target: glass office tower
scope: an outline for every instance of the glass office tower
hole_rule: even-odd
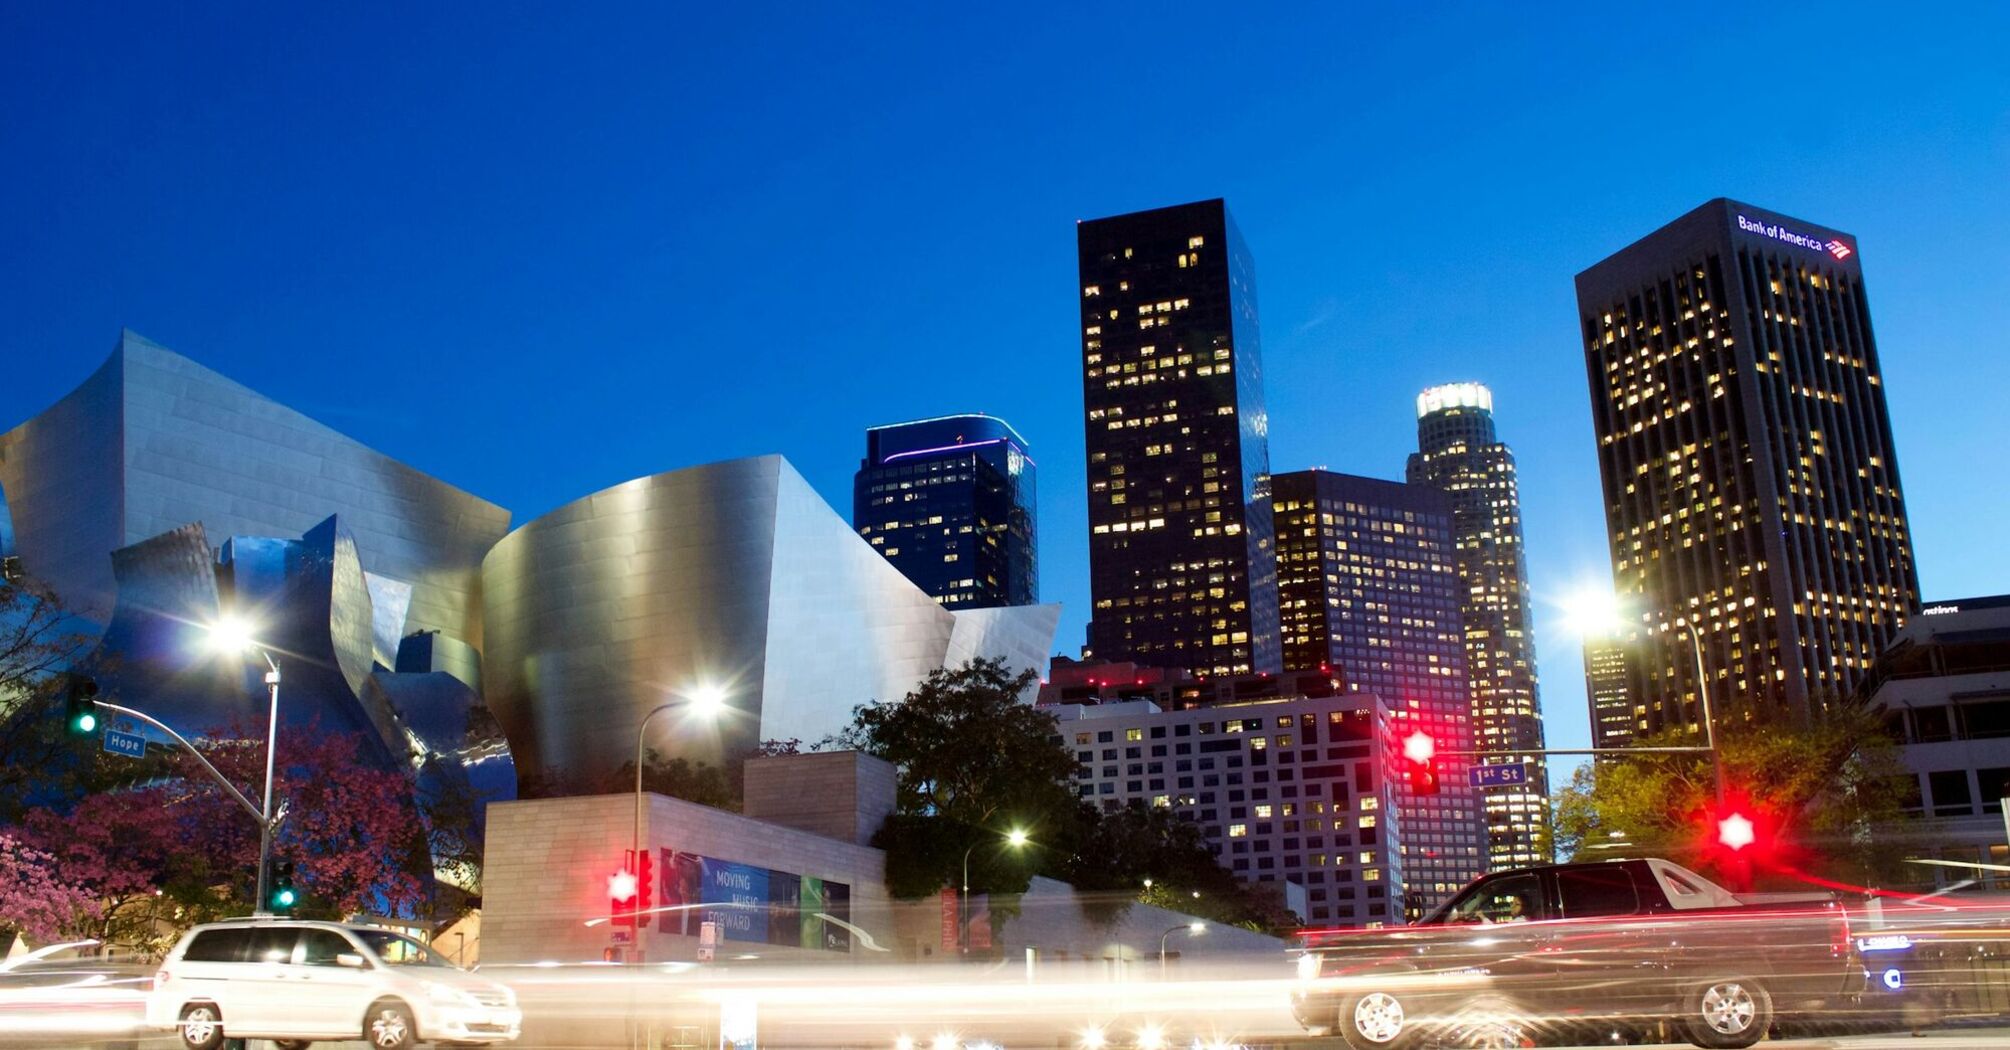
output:
[[[1420,728],[1431,736],[1439,753],[1440,793],[1417,797],[1406,782],[1395,786],[1404,825],[1406,914],[1414,916],[1483,872],[1485,838],[1478,794],[1468,781],[1469,758],[1450,753],[1473,749],[1472,704],[1461,621],[1460,586],[1452,528],[1452,501],[1443,493],[1428,487],[1317,470],[1280,474],[1273,480],[1283,651],[1287,671],[1326,669],[1336,673],[1348,691],[1377,694],[1390,706],[1401,738]]]
[[[912,582],[950,609],[1027,605],[1037,603],[1035,466],[1020,435],[1005,421],[986,415],[962,414],[877,427],[867,430],[867,452],[854,481],[853,528]]]
[[[1488,764],[1522,764],[1529,774],[1526,784],[1488,787],[1483,790],[1488,833],[1488,866],[1492,871],[1552,862],[1543,719],[1539,696],[1515,457],[1496,436],[1491,391],[1479,383],[1455,383],[1426,389],[1417,398],[1419,451],[1408,457],[1407,481],[1442,491],[1449,497],[1467,668],[1470,674],[1473,731],[1476,750],[1507,753],[1487,757]]]
[[[1079,223],[1078,236],[1090,537],[1091,618],[1085,657],[1218,675],[1278,671],[1276,588],[1268,491],[1267,419],[1264,414],[1253,262],[1222,200],[1217,199]]]
[[[1634,676],[1646,728],[1700,725],[1689,629],[1699,637],[1708,693],[1719,723],[1770,717],[1805,719],[1814,705],[1854,688],[1905,617],[1918,608],[1918,583],[1859,251],[1851,235],[1720,198],[1703,205],[1578,275],[1576,284],[1616,589],[1644,637]]]

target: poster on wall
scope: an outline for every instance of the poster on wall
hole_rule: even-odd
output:
[[[698,937],[705,922],[715,922],[720,936],[727,940],[850,953],[852,945],[851,933],[839,924],[825,921],[826,916],[846,922],[850,920],[849,885],[664,848],[659,851],[661,880],[657,931],[667,934]]]
[[[698,937],[705,917],[701,908],[704,859],[696,854],[666,849],[660,851],[661,860],[658,869],[661,873],[662,885],[658,896],[659,906],[665,909],[658,915],[658,928],[661,933]]]
[[[802,943],[799,913],[802,876],[770,870],[767,875],[768,898],[766,904],[766,942],[775,946],[800,947]]]
[[[824,912],[837,919],[849,922],[851,918],[849,884],[833,882],[824,882],[825,899]],[[825,922],[820,924],[822,929],[822,949],[836,952],[849,953],[852,949],[851,931],[836,923]],[[805,940],[805,947],[818,947],[815,940]]]
[[[766,942],[767,935],[769,895],[767,869],[705,857],[703,861],[703,903],[711,907],[704,908],[709,920],[718,923],[725,939],[744,942]]]

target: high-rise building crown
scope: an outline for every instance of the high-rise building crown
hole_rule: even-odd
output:
[[[1491,392],[1484,384],[1473,382],[1461,382],[1428,387],[1417,396],[1417,411],[1420,418],[1442,411],[1455,408],[1474,408],[1491,413],[1493,405]]]

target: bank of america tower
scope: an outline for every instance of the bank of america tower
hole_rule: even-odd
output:
[[[1078,223],[1078,243],[1089,510],[1092,613],[1085,656],[1216,675],[1279,670],[1278,615],[1253,262],[1222,200],[1216,199]]]
[[[1860,256],[1851,235],[1738,202],[1717,198],[1578,274],[1576,283],[1615,585],[1635,616],[1634,696],[1647,699],[1637,729],[1700,725],[1689,631],[1699,640],[1707,693],[1720,723],[1766,718],[1804,719],[1824,700],[1851,691],[1918,602],[1918,582]]]

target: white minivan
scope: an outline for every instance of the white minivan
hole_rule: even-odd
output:
[[[338,923],[253,917],[198,926],[187,933],[161,964],[148,1000],[147,1020],[156,1029],[175,1028],[189,1050],[214,1050],[229,1039],[271,1039],[283,1050],[297,1050],[316,1040],[364,1040],[378,1048],[410,1048],[423,1039],[451,1043],[497,1043],[517,1038],[522,1014],[510,989],[455,967],[423,944],[388,930]]]

